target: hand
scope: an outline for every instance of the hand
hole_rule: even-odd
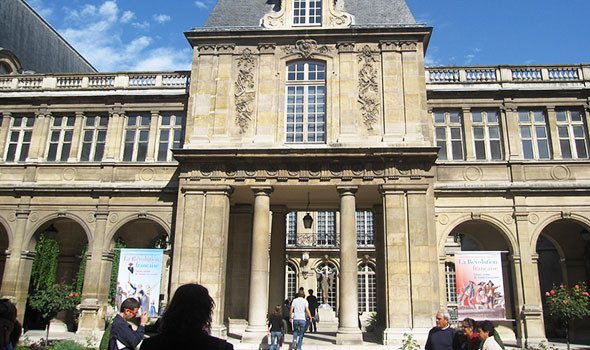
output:
[[[140,324],[141,326],[145,326],[149,318],[149,317],[147,312],[143,312],[140,317]]]

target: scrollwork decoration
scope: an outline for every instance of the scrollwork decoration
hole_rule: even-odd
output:
[[[359,102],[361,105],[361,113],[363,117],[363,121],[368,130],[373,130],[373,124],[377,122],[380,112],[379,113],[380,106],[379,87],[377,81],[377,71],[373,65],[377,61],[373,53],[368,45],[365,45],[358,55],[358,60],[363,64],[359,73]]]
[[[254,99],[255,99],[255,91],[254,76],[253,72],[255,64],[255,60],[250,49],[245,49],[238,60],[237,64],[239,73],[235,85],[236,89],[234,95],[237,115],[236,116],[236,123],[240,129],[240,133],[244,133],[248,128],[250,121],[252,120]]]
[[[285,47],[284,50],[287,54],[298,54],[305,59],[309,59],[312,55],[317,54],[324,54],[330,51],[330,48],[324,45],[320,46],[315,40],[311,39],[299,39],[295,45]]]

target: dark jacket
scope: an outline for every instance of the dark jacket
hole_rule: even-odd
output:
[[[177,350],[187,349],[194,350],[233,350],[233,345],[224,340],[206,334],[202,334],[195,336],[187,335],[183,337],[181,336],[171,336],[164,334],[161,334],[145,339],[141,346],[140,350]]]
[[[453,348],[455,337],[456,332],[453,328],[449,327],[445,329],[441,329],[437,327],[433,327],[429,332],[427,340],[425,347],[425,350],[452,350]]]
[[[109,350],[118,350],[117,344],[117,340],[125,345],[125,350],[134,350],[137,346],[143,339],[144,333],[145,331],[143,326],[138,326],[137,330],[134,331],[131,327],[128,322],[124,320],[121,316],[117,314],[113,320],[109,342]]]

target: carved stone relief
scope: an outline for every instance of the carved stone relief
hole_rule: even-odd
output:
[[[269,29],[282,29],[294,27],[292,14],[293,8],[293,1],[270,0],[275,4],[269,13],[265,14],[261,21],[262,27]],[[351,26],[354,21],[354,17],[345,11],[345,7],[344,0],[332,0],[324,2],[328,5],[323,7],[322,19],[324,17],[323,24],[331,28],[346,28]]]
[[[299,39],[295,45],[287,46],[283,49],[285,53],[290,54],[298,54],[305,59],[309,59],[312,55],[317,54],[324,54],[330,51],[330,48],[324,45],[320,46],[315,40],[311,39]]]
[[[377,122],[380,112],[379,112],[381,103],[379,93],[379,89],[377,71],[373,64],[377,62],[377,60],[369,45],[365,45],[358,55],[358,61],[361,62],[362,66],[359,72],[359,102],[361,105],[361,113],[363,117],[363,122],[368,130],[373,130],[373,124]]]
[[[250,49],[244,49],[237,61],[237,65],[239,73],[235,85],[235,92],[236,122],[240,129],[240,133],[244,133],[248,128],[253,115],[255,95],[254,73],[255,59]]]

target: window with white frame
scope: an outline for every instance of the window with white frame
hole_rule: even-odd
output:
[[[520,133],[524,159],[550,159],[549,137],[546,122],[546,117],[543,110],[535,109],[518,110]]]
[[[286,285],[285,294],[286,292],[285,298],[290,300],[294,297],[296,292],[297,292],[297,278],[296,269],[292,263],[287,263],[286,266]]]
[[[293,25],[322,25],[322,0],[293,0]]]
[[[7,147],[5,161],[10,162],[24,162],[28,156],[33,130],[35,120],[35,116],[21,116],[17,115],[12,117],[11,122]]]
[[[373,265],[368,263],[361,263],[358,268],[358,310],[360,313],[367,312],[376,312],[376,276],[375,269]]]
[[[125,131],[123,161],[145,161],[147,156],[151,118],[151,114],[147,113],[140,114],[131,114],[127,116]]]
[[[96,116],[86,116],[82,134],[82,146],[80,152],[80,161],[100,161],[103,159],[105,147],[108,124],[108,116],[104,115],[100,115]]]
[[[317,236],[316,245],[321,246],[332,246],[336,245],[336,213],[331,211],[324,211],[320,212],[317,212],[317,222],[316,226],[317,232]]]
[[[46,159],[49,161],[62,161],[64,162],[68,160],[72,144],[75,121],[75,116],[54,116],[52,122],[50,132],[49,145]]]
[[[297,212],[293,211],[287,214],[286,219],[286,227],[287,245],[296,245],[297,243]]]
[[[464,158],[463,136],[462,125],[462,113],[458,110],[441,110],[434,112],[435,128],[435,137],[437,146],[440,147],[438,160],[463,160]]]
[[[472,123],[474,142],[474,146],[475,158],[478,160],[502,160],[502,142],[500,124],[499,111],[495,109],[485,109],[483,110],[473,110],[471,114],[472,118]]]
[[[583,159],[588,158],[588,139],[582,111],[574,109],[562,109],[556,111],[557,124],[557,128],[562,157],[565,159]]]
[[[456,304],[457,302],[456,276],[455,266],[454,263],[445,263],[446,297],[448,304]]]
[[[171,149],[177,149],[181,148],[183,135],[182,130],[185,118],[184,113],[175,113],[165,112],[160,115],[159,123],[158,148],[156,152],[158,161],[172,161],[173,159]]]
[[[287,65],[286,98],[286,143],[325,143],[326,139],[326,120],[325,109],[326,101],[325,64],[320,62],[308,61],[299,61]]]
[[[370,246],[374,245],[374,219],[372,211],[356,211],[356,222],[357,244],[359,246]]]

